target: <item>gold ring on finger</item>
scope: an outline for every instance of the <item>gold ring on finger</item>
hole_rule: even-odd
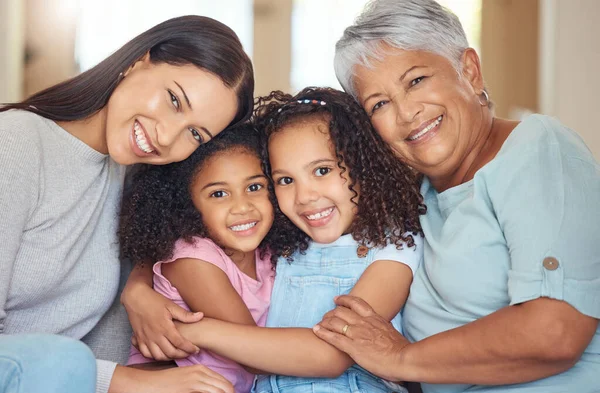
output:
[[[349,328],[349,324],[346,324],[342,329],[342,334],[346,336],[347,334],[347,332]]]

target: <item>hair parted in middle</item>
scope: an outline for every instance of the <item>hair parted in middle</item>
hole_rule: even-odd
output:
[[[350,231],[356,241],[369,247],[381,247],[394,243],[399,250],[405,245],[412,248],[415,244],[412,235],[422,234],[419,217],[427,211],[417,185],[419,181],[413,171],[396,157],[391,149],[374,130],[366,113],[350,94],[329,88],[307,87],[294,96],[277,91],[256,100],[253,122],[265,138],[263,148],[268,150],[268,140],[275,133],[284,129],[289,130],[296,124],[313,121],[325,123],[328,127],[334,154],[341,172],[349,174],[348,186],[355,196],[351,199],[357,206],[357,213]],[[288,257],[296,251],[305,252],[311,240],[285,216],[275,232],[280,247],[284,244],[284,254]],[[262,154],[269,177],[271,172],[266,151]]]
[[[243,123],[222,132],[208,143],[202,145],[186,160],[165,165],[139,165],[136,172],[132,175],[131,188],[126,191],[121,208],[119,230],[119,241],[121,256],[139,264],[153,263],[171,258],[176,240],[183,239],[189,242],[194,237],[208,237],[207,228],[203,225],[202,216],[193,204],[192,195],[192,186],[196,178],[210,158],[219,153],[228,152],[235,154],[246,152],[254,155],[260,160],[264,174],[269,178],[264,166],[260,137],[256,129],[250,123]],[[274,207],[275,216],[272,228],[259,246],[260,255],[263,259],[267,252],[271,252],[271,262],[275,265],[276,259],[283,254],[284,244],[278,244],[272,233],[280,233],[275,229],[282,215],[275,207],[276,203],[273,186],[269,180],[268,188],[270,200]]]

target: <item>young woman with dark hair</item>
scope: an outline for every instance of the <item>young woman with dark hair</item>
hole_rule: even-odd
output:
[[[108,361],[95,361],[85,346],[61,337],[24,333],[46,333],[65,336],[88,343],[98,358],[113,360],[126,359],[129,347],[114,342],[113,337],[129,336],[126,322],[98,324],[118,294],[120,276],[126,276],[119,263],[116,233],[119,207],[126,165],[139,163],[159,165],[185,160],[200,145],[208,142],[228,126],[245,121],[252,112],[254,83],[252,65],[234,32],[226,26],[212,19],[199,16],[185,16],[166,21],[139,35],[95,67],[69,80],[49,88],[21,102],[6,105],[0,109],[0,229],[3,240],[0,257],[0,369],[10,371],[5,375],[0,373],[0,392],[16,387],[28,392],[149,391],[231,391],[231,386],[225,379],[202,366],[152,372],[124,368]],[[145,298],[137,312],[162,308],[167,299]],[[148,281],[152,271],[139,272],[133,280]]]

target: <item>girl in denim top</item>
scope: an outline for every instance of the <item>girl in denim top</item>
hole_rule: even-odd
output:
[[[206,318],[195,324],[178,326],[183,335],[201,347],[237,361],[260,375],[254,383],[254,392],[390,392],[390,385],[355,365],[350,357],[316,337],[311,329],[334,306],[334,296],[350,293],[365,300],[399,330],[401,325],[400,311],[404,305],[414,273],[422,258],[423,252],[419,215],[425,211],[413,171],[397,160],[389,148],[373,130],[368,117],[358,104],[347,94],[328,88],[307,88],[294,97],[276,91],[259,100],[255,121],[264,134],[269,157],[267,168],[274,182],[279,210],[286,216],[274,235],[283,256],[278,262],[267,328],[232,323]],[[353,332],[344,325],[341,332],[350,336]],[[403,386],[395,385],[392,390],[404,392]]]

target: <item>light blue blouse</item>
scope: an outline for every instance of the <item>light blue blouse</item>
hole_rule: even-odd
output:
[[[421,188],[428,210],[422,221],[425,237],[424,261],[415,276],[410,295],[404,310],[403,325],[405,334],[410,341],[417,341],[440,332],[459,327],[504,307],[543,297],[566,301],[582,313],[600,319],[600,167],[579,136],[551,117],[531,114],[514,129],[495,158],[477,172],[473,180],[439,193],[425,180]],[[440,385],[423,384],[424,393],[472,392],[525,392],[529,393],[600,392],[600,328],[580,360],[573,368],[561,374],[530,383],[506,386]]]

